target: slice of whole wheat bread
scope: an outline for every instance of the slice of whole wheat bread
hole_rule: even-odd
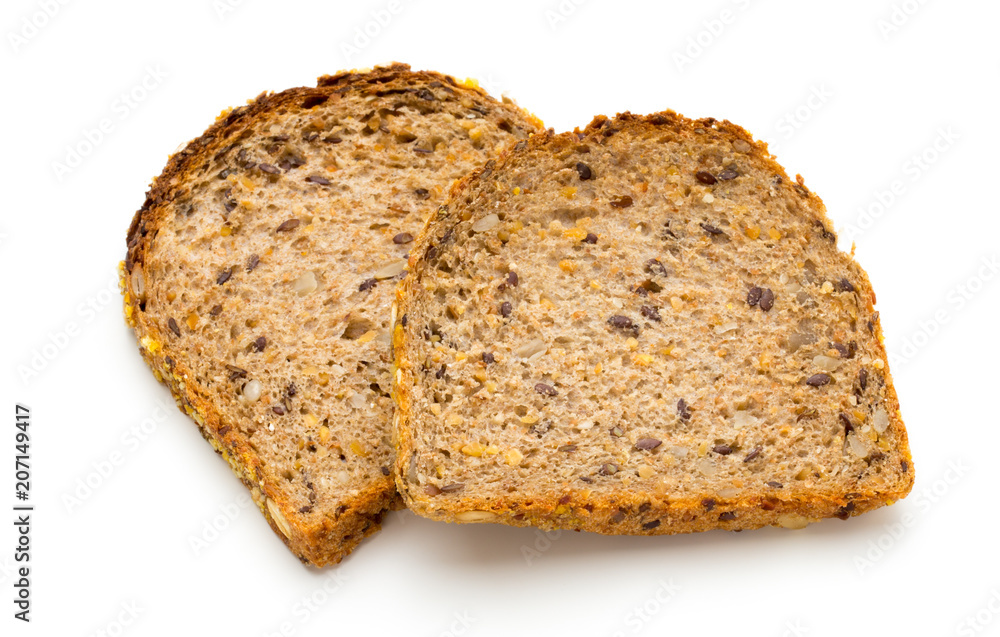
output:
[[[775,525],[796,528],[832,515],[846,519],[907,495],[914,478],[907,438],[886,361],[874,293],[865,272],[838,247],[823,205],[799,177],[792,181],[761,144],[736,125],[712,119],[690,120],[669,111],[648,116],[597,117],[583,132],[539,135],[517,145],[459,183],[411,252],[410,275],[399,288],[394,334],[398,487],[410,509],[426,517],[457,522],[490,522],[624,534],[656,534]]]
[[[426,217],[443,201],[451,182],[481,164],[502,145],[540,130],[538,121],[511,103],[495,101],[479,88],[433,72],[412,72],[407,65],[396,65],[320,78],[317,85],[261,95],[246,106],[227,111],[201,136],[172,157],[132,221],[122,276],[127,321],[139,340],[143,356],[217,451],[229,462],[277,533],[301,560],[317,565],[336,562],[378,527],[382,513],[399,504],[392,480],[389,313],[396,281],[405,276],[405,258]]]

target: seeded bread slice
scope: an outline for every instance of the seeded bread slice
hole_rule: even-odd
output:
[[[662,534],[773,525],[795,528],[831,515],[845,519],[906,496],[913,483],[913,469],[868,277],[851,257],[839,251],[822,203],[798,178],[792,181],[758,141],[728,121],[686,119],[670,111],[647,116],[598,117],[582,132],[540,135],[523,142],[459,183],[411,252],[411,274],[400,287],[394,334],[398,487],[410,509],[429,518],[461,522],[489,522],[623,534]]]
[[[438,73],[410,71],[407,65],[398,65],[320,78],[316,88],[298,88],[260,96],[246,106],[224,113],[209,130],[171,158],[131,223],[122,280],[127,321],[139,340],[143,356],[217,451],[229,462],[277,533],[300,559],[318,566],[337,561],[378,528],[383,511],[400,506],[389,471],[392,466],[389,336],[389,308],[413,238],[443,199],[451,182],[484,162],[496,149],[539,130],[538,121],[509,102],[498,102],[479,89]]]

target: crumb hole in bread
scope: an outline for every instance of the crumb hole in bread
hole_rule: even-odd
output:
[[[345,327],[344,331],[341,334],[341,338],[347,340],[356,340],[368,332],[373,330],[375,326],[373,322],[365,318],[352,318]]]

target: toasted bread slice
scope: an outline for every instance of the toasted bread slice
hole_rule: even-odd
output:
[[[715,529],[741,530],[773,525],[795,528],[828,516],[847,518],[902,498],[911,490],[914,474],[905,430],[886,361],[874,292],[861,266],[839,250],[822,202],[799,178],[791,180],[761,144],[736,125],[712,119],[690,120],[669,111],[648,116],[597,117],[583,132],[540,135],[521,143],[460,182],[412,251],[410,275],[400,287],[393,341],[396,364],[397,485],[408,506],[419,515],[447,521],[488,522],[622,534],[664,534]]]
[[[300,559],[318,566],[341,560],[361,539],[378,529],[382,513],[399,504],[390,473],[392,465],[389,336],[389,309],[409,251],[427,216],[441,204],[451,183],[483,162],[502,146],[539,130],[538,121],[511,103],[495,101],[482,90],[437,73],[412,71],[405,65],[319,78],[318,86],[262,95],[247,105],[225,113],[204,134],[173,156],[152,187],[128,230],[128,250],[122,273],[127,320],[140,342],[143,356],[217,451],[231,464],[277,533]]]

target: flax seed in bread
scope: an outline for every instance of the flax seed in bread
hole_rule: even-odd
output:
[[[538,121],[509,102],[497,102],[481,90],[436,73],[411,71],[406,65],[320,78],[317,86],[262,95],[247,105],[223,114],[211,128],[172,157],[131,224],[123,273],[126,317],[140,343],[143,356],[216,450],[229,461],[276,532],[299,558],[316,566],[339,561],[364,537],[376,530],[385,511],[399,504],[391,477],[389,311],[395,284],[405,274],[406,256],[425,219],[444,199],[451,182],[481,164],[504,144],[538,131]]]
[[[400,287],[393,342],[396,365],[397,485],[408,506],[422,516],[456,522],[489,522],[623,534],[659,534],[766,526],[798,527],[828,516],[847,518],[905,497],[913,484],[913,465],[886,359],[874,293],[863,269],[839,249],[823,204],[798,178],[792,181],[760,142],[732,123],[665,113],[596,118],[583,132],[540,135],[523,142],[459,183],[411,252],[411,273]]]

